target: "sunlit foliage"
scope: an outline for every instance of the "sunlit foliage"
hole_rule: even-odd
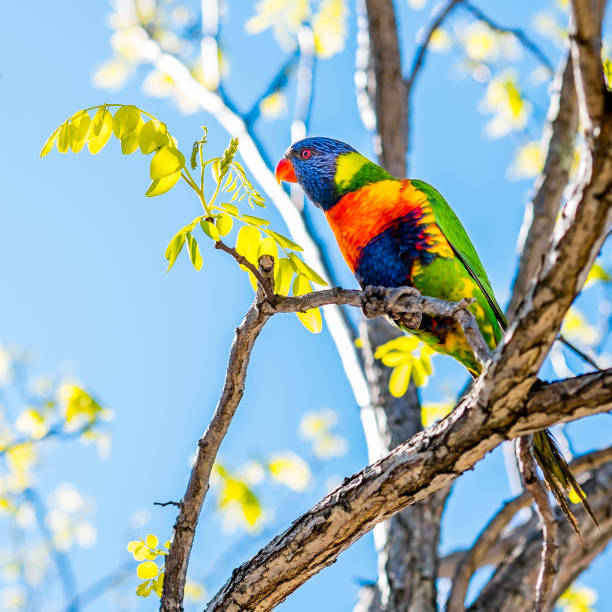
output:
[[[97,531],[91,519],[95,509],[94,503],[71,483],[58,477],[54,483],[49,474],[54,462],[54,453],[59,442],[74,440],[82,443],[95,442],[102,456],[107,456],[110,442],[105,426],[112,415],[83,385],[60,375],[39,374],[32,356],[16,348],[6,348],[0,344],[0,520],[6,524],[11,535],[0,547],[0,569],[7,586],[0,591],[0,608],[4,610],[30,609],[45,590],[49,582],[57,579],[57,572],[63,555],[77,547],[90,548],[96,544]],[[52,487],[47,494],[40,489],[40,471],[46,469],[46,488]]]
[[[264,199],[249,181],[243,167],[235,158],[238,151],[238,139],[232,139],[222,156],[205,159],[206,129],[202,138],[194,142],[187,167],[185,155],[179,150],[177,141],[169,132],[166,125],[150,114],[132,105],[104,104],[77,112],[56,129],[43,146],[41,157],[45,156],[56,146],[59,153],[79,152],[86,143],[91,154],[96,154],[106,145],[113,134],[120,141],[122,153],[130,154],[138,150],[145,155],[152,155],[149,172],[151,181],[145,195],[151,197],[165,194],[182,179],[195,194],[204,212],[178,231],[170,241],[165,252],[169,271],[185,246],[190,260],[196,271],[201,269],[203,261],[195,231],[200,229],[201,235],[219,245],[222,238],[231,233],[236,220],[242,225],[236,236],[235,251],[244,258],[240,267],[247,272],[253,288],[257,290],[257,281],[253,271],[262,255],[270,255],[275,259],[274,292],[280,295],[303,295],[312,291],[312,283],[326,285],[326,281],[296,254],[303,249],[286,236],[269,228],[269,220],[241,212],[239,205],[245,199],[250,208],[265,207]],[[319,308],[296,314],[302,324],[314,334],[322,330],[322,320]],[[205,176],[209,168],[214,184],[208,197],[205,187]],[[191,174],[199,169],[199,178]],[[93,118],[88,114],[95,111]]]
[[[400,397],[406,393],[411,377],[417,387],[425,386],[433,372],[431,361],[433,350],[413,336],[404,336],[392,340],[378,347],[375,352],[375,358],[380,359],[384,365],[393,368],[389,382],[389,391],[395,397]]]

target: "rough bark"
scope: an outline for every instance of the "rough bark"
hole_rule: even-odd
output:
[[[314,574],[335,561],[339,553],[380,522],[405,507],[423,499],[446,486],[463,471],[470,468],[503,440],[513,438],[553,424],[607,411],[612,407],[612,370],[539,386],[513,405],[507,403],[483,404],[473,397],[430,431],[420,432],[391,452],[386,457],[349,478],[249,561],[234,571],[232,577],[210,602],[206,610],[268,610],[279,603]]]
[[[558,511],[555,516],[559,531],[559,564],[553,585],[551,602],[554,602],[605,547],[612,538],[612,500],[610,493],[612,486],[612,464],[609,463],[601,469],[597,470],[583,487],[589,499],[600,526],[595,526],[584,511],[578,515],[584,546],[575,535],[569,523],[562,518],[562,514]],[[507,537],[516,544],[514,548],[470,607],[468,612],[487,612],[494,610],[501,612],[530,612],[534,610],[536,593],[534,585],[539,569],[539,553],[542,547],[542,534],[534,517],[526,524],[518,527]]]
[[[569,173],[573,158],[573,150],[577,127],[578,111],[571,58],[568,53],[555,78],[548,116],[548,120],[543,137],[546,142],[546,152],[544,166],[535,186],[535,193],[531,202],[527,205],[519,239],[518,249],[521,253],[517,274],[514,281],[512,296],[507,312],[508,318],[513,319],[517,307],[535,276],[549,246],[564,191],[568,183]]]
[[[198,443],[198,448],[186,492],[179,506],[179,513],[175,522],[170,548],[166,557],[165,576],[161,605],[162,612],[181,612],[186,575],[193,541],[200,511],[208,490],[211,471],[219,448],[226,434],[234,414],[243,396],[247,368],[254,343],[270,315],[262,312],[261,305],[264,299],[264,292],[260,289],[252,306],[236,331],[230,354],[224,386],[214,414],[206,431]],[[274,260],[269,256],[263,256],[260,260],[259,270],[264,280],[269,283],[273,278]]]

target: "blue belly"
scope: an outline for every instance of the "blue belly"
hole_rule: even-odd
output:
[[[395,225],[390,227],[374,238],[362,249],[355,273],[358,281],[362,287],[370,285],[375,286],[395,287],[411,285],[411,272],[414,262],[418,260],[423,264],[431,263],[436,256],[426,251],[426,238],[421,227],[415,224],[415,218],[401,220]]]

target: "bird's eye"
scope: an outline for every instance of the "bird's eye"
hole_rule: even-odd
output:
[[[312,153],[310,149],[305,149],[301,151],[300,155],[302,159],[306,160],[310,158]]]

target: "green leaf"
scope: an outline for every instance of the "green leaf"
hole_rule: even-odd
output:
[[[69,150],[71,141],[71,127],[69,123],[65,122],[60,128],[59,133],[57,139],[57,150],[61,153],[65,153]]]
[[[419,346],[420,342],[415,336],[409,335],[401,336],[385,343],[377,347],[374,356],[377,359],[381,359],[386,354],[392,351],[397,351],[405,353],[409,353]]]
[[[142,580],[152,579],[157,576],[159,569],[155,562],[151,561],[142,561],[137,567],[137,576]]]
[[[181,172],[179,171],[173,174],[157,180],[153,180],[146,192],[145,195],[149,197],[153,197],[167,192],[178,182],[181,177]]]
[[[231,214],[235,216],[239,216],[239,210],[235,205],[228,203],[221,203],[218,205],[222,207],[226,210]]]
[[[403,363],[408,363],[413,361],[413,357],[410,353],[394,351],[392,351],[385,354],[380,358],[383,364],[388,367],[395,367]]]
[[[258,253],[258,259],[263,255],[268,255],[272,256],[276,260],[278,260],[278,249],[276,243],[272,238],[268,237],[264,237],[259,246]]]
[[[137,131],[121,139],[121,149],[123,154],[130,154],[136,151],[139,147],[138,131]]]
[[[305,313],[296,313],[299,320],[307,329],[313,333],[319,333],[322,328],[322,320],[320,310],[317,308],[307,310]],[[293,296],[299,296],[313,291],[309,281],[305,276],[300,274],[295,279],[293,285]]]
[[[138,141],[142,154],[148,154],[164,146],[170,144],[170,139],[165,125],[156,120],[150,120],[144,124],[140,131]]]
[[[236,250],[248,260],[252,265],[257,265],[258,261],[257,257],[261,236],[260,231],[251,226],[243,226],[238,233],[236,244]]]
[[[185,166],[185,159],[183,155],[179,150],[172,146],[165,146],[158,150],[152,158],[150,168],[150,178],[153,180],[159,180],[179,172]]]
[[[196,240],[192,235],[191,232],[187,232],[186,237],[190,258],[192,264],[196,270],[200,270],[202,266],[202,259],[199,250],[198,244]]]
[[[54,145],[58,135],[60,128],[57,128],[46,141],[40,153],[41,158],[47,155],[52,149]]]
[[[165,252],[165,258],[169,261],[168,272],[174,264],[184,245],[186,239],[185,234],[182,230],[174,236],[168,245]]]
[[[150,534],[145,538],[145,542],[148,547],[153,548],[153,549],[157,547],[158,543],[158,539],[155,535],[151,534]]]
[[[152,591],[153,581],[147,580],[138,585],[136,589],[136,595],[143,597],[148,597]]]
[[[71,148],[74,153],[78,153],[83,147],[87,139],[91,122],[90,116],[85,111],[79,111],[70,120],[72,139],[70,145]]]
[[[276,241],[278,245],[284,248],[291,249],[297,251],[303,251],[302,247],[297,244],[288,238],[281,234],[268,229],[268,234]]]
[[[255,216],[247,215],[246,214],[241,216],[242,219],[249,223],[260,227],[263,226],[268,226],[270,222],[268,220],[260,218]]]
[[[220,234],[217,228],[214,223],[208,220],[204,219],[199,222],[205,234],[209,236],[212,240],[216,242],[220,240]]]
[[[116,112],[113,121],[113,131],[116,137],[121,140],[125,138],[137,130],[141,121],[141,115],[139,109],[132,105],[126,105],[120,107]]]
[[[78,141],[85,140],[88,134],[91,123],[91,118],[87,112],[83,111],[79,111],[71,118],[72,134],[74,140]]]
[[[393,369],[389,382],[389,392],[395,397],[401,397],[406,393],[410,379],[410,376],[412,368],[412,362],[402,364]]]
[[[88,139],[88,148],[91,154],[97,154],[107,143],[112,133],[112,123],[113,119],[111,114],[105,107],[100,107],[96,113],[91,123]]]
[[[233,226],[233,221],[232,217],[222,212],[216,219],[216,225],[220,236],[224,236],[230,233]]]
[[[163,571],[158,574],[157,578],[153,581],[153,589],[156,594],[159,597],[163,596],[162,595],[163,585],[165,573]]]
[[[294,272],[291,262],[286,258],[280,258],[275,272],[275,283],[274,292],[279,295],[287,296],[290,290]]]
[[[289,256],[289,258],[293,264],[297,273],[302,274],[307,278],[312,281],[320,285],[326,286],[327,284],[325,280],[315,272],[315,271],[292,252]]]

